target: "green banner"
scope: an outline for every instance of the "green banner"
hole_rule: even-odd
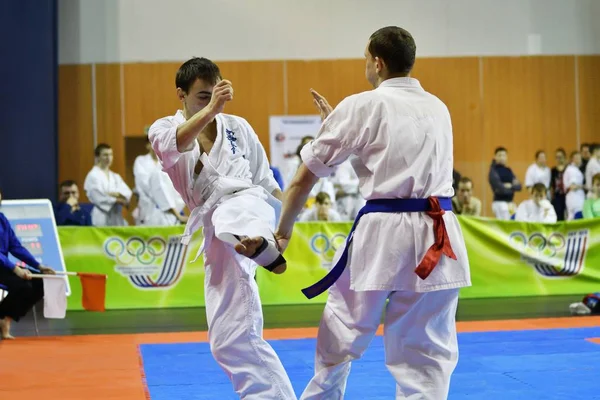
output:
[[[296,224],[293,235],[285,255],[288,265],[286,272],[281,275],[275,275],[262,268],[258,268],[257,279],[263,304],[268,305],[282,304],[323,303],[327,300],[327,294],[325,293],[311,300],[307,299],[300,290],[311,285],[325,276],[328,270],[332,268],[332,261],[337,248],[344,245],[348,233],[352,227],[352,223],[338,223],[310,222]]]
[[[507,221],[461,217],[460,221],[467,246],[471,270],[472,286],[461,290],[461,298],[504,297],[575,294],[584,294],[600,291],[600,219],[582,220],[553,224],[535,224]]]
[[[171,307],[191,307],[204,305],[204,272],[201,256],[197,262],[192,263],[201,244],[202,234],[196,235],[188,247],[181,245],[180,237],[183,232],[183,227],[164,227],[156,228],[136,227],[92,228],[76,227],[59,227],[59,237],[67,270],[107,274],[106,297],[106,309],[166,308]],[[81,286],[78,280],[71,278],[72,293],[68,300],[68,310],[81,310]]]
[[[467,245],[473,286],[460,290],[463,298],[596,293],[600,288],[600,220],[588,220],[546,225],[463,217],[459,217]],[[197,233],[187,249],[178,241],[184,227],[164,227],[156,228],[134,227],[96,228],[59,227],[59,235],[67,270],[101,273],[108,275],[106,309],[192,307],[204,305],[204,273],[202,256],[193,262],[202,240],[202,233]],[[283,275],[275,275],[261,268],[257,272],[257,282],[264,305],[286,304],[323,303],[326,299],[326,293],[312,300],[306,299],[300,290],[321,279],[331,266],[335,250],[342,246],[352,223],[314,223],[298,223],[286,254],[288,269]],[[68,305],[71,310],[81,309],[81,288],[77,279],[71,279],[72,291]]]

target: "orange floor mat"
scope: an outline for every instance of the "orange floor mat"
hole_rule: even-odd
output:
[[[192,333],[162,333],[45,337],[19,338],[14,341],[0,341],[0,399],[29,400],[108,400],[147,400],[137,345],[145,343],[170,343],[207,341],[206,331]],[[572,317],[560,318],[465,322],[458,322],[458,332],[472,332],[587,327],[600,326],[600,317]],[[265,329],[265,338],[270,339],[287,339],[316,337],[317,328]],[[600,344],[600,338],[591,338],[590,341]]]

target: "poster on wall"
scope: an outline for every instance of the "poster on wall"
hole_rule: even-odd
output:
[[[321,119],[319,115],[305,115],[303,116],[270,116],[269,132],[270,138],[270,157],[271,165],[278,168],[284,174],[285,166],[285,160],[294,156],[303,136],[316,136],[321,126]]]

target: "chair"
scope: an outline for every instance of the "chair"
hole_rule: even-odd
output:
[[[2,302],[6,297],[8,293],[8,289],[5,285],[1,284],[0,285],[0,302]],[[34,323],[36,334],[38,337],[39,335],[39,329],[37,319],[37,313],[34,305],[32,308],[32,311],[34,319]]]

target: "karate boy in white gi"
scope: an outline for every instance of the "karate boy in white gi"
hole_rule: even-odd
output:
[[[466,249],[458,220],[451,210],[453,158],[453,142],[451,120],[447,107],[437,98],[427,92],[409,75],[415,61],[416,46],[410,34],[399,27],[385,27],[372,34],[365,51],[367,79],[376,89],[347,97],[332,111],[326,100],[314,91],[313,96],[325,119],[315,140],[304,147],[301,153],[303,163],[286,192],[276,236],[281,247],[285,248],[291,236],[294,221],[314,183],[318,178],[328,176],[334,168],[352,155],[353,166],[360,180],[360,190],[367,203],[358,215],[345,247],[341,247],[336,254],[337,264],[324,279],[302,292],[311,299],[331,286],[318,334],[315,374],[302,395],[302,399],[343,399],[351,361],[360,357],[371,342],[385,310],[384,337],[386,366],[397,382],[396,399],[442,400],[447,397],[451,375],[457,363],[458,353],[455,319],[459,288],[471,285]]]
[[[177,94],[184,108],[174,115],[157,120],[149,129],[149,139],[165,171],[191,211],[183,239],[184,244],[188,243],[193,233],[202,225],[204,235],[205,299],[211,350],[214,357],[229,377],[237,394],[244,399],[296,399],[290,381],[279,359],[271,347],[263,338],[263,317],[257,285],[254,279],[257,264],[276,273],[282,273],[287,266],[277,247],[273,233],[281,204],[282,193],[270,170],[265,151],[251,126],[242,118],[222,113],[226,102],[233,99],[233,89],[229,81],[221,80],[219,68],[211,61],[204,58],[193,58],[184,63],[177,72],[176,79]]]
[[[579,152],[576,151],[571,153],[571,162],[564,171],[563,178],[563,183],[564,187],[567,192],[566,196],[567,220],[574,220],[576,215],[583,210],[583,206],[585,202],[584,179],[584,174],[581,172],[580,167],[582,163],[582,158]]]
[[[91,213],[92,223],[95,226],[127,226],[128,224],[122,214],[122,208],[128,206],[132,196],[132,191],[118,173],[113,172],[110,168],[113,161],[113,149],[107,144],[101,143],[95,149],[96,164],[87,175],[84,181],[84,189],[88,198],[94,205]]]

